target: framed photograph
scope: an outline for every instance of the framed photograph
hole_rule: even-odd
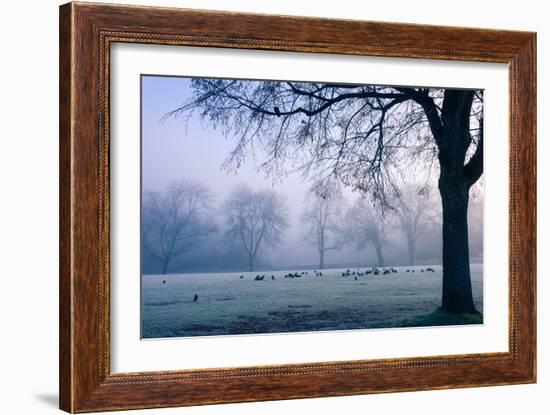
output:
[[[99,4],[69,3],[60,7],[60,407],[69,413],[527,383],[536,382],[536,37],[535,33]]]

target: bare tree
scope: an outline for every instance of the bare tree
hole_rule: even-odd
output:
[[[245,185],[240,185],[234,189],[225,204],[224,209],[226,215],[228,228],[228,235],[232,238],[239,240],[247,254],[249,271],[253,271],[255,262],[260,246],[265,245],[276,245],[287,227],[287,207],[284,198],[275,192],[267,190],[261,191],[254,191]]]
[[[484,200],[483,193],[483,180],[480,180],[472,189],[471,196],[469,201],[468,222],[470,226],[469,238],[470,256],[483,257],[483,204]]]
[[[424,185],[420,186],[410,184],[402,187],[398,196],[393,206],[393,212],[397,219],[398,224],[406,240],[409,259],[409,264],[414,266],[416,258],[416,242],[421,234],[432,221],[434,213],[432,204],[430,198],[430,190],[428,186]]]
[[[209,79],[192,79],[193,96],[186,102],[166,116],[189,117],[197,110],[202,119],[222,129],[224,133],[237,139],[236,146],[226,159],[226,169],[238,168],[246,157],[254,154],[259,145],[267,155],[261,166],[267,174],[283,174],[286,166],[296,166],[312,180],[314,188],[321,188],[334,180],[371,196],[384,207],[397,188],[391,171],[412,156],[426,168],[439,170],[439,189],[442,201],[443,229],[443,278],[442,307],[452,313],[475,312],[470,278],[467,217],[469,190],[483,173],[483,124],[482,91],[450,89],[371,86],[366,85]]]
[[[375,252],[379,266],[384,266],[385,264],[383,253],[383,249],[388,243],[386,232],[386,218],[376,212],[375,206],[369,204],[365,198],[359,198],[351,208],[347,210],[345,217],[348,238],[356,244],[357,249],[363,250],[372,247]]]
[[[196,243],[198,238],[215,232],[216,227],[208,217],[211,197],[209,190],[201,184],[188,181],[182,181],[170,185],[165,192],[151,192],[146,194],[143,209],[143,245],[150,255],[160,261],[162,265],[161,273],[166,275],[170,263],[177,257],[190,249]]]
[[[344,208],[345,201],[338,191],[337,193],[323,194],[322,195],[314,194],[309,195],[306,207],[302,213],[301,220],[305,228],[305,240],[315,247],[319,254],[319,268],[324,270],[325,262],[325,256],[327,251],[341,249],[344,244],[343,233],[342,213]]]

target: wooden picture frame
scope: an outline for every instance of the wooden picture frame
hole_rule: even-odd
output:
[[[60,7],[60,408],[70,413],[328,396],[527,383],[536,381],[536,34],[524,32],[232,13],[162,8],[70,3]],[[509,352],[395,359],[293,364],[275,366],[134,373],[111,373],[110,366],[109,134],[109,90],[110,46],[117,42],[287,51],[504,63],[509,65],[510,144],[509,325]]]

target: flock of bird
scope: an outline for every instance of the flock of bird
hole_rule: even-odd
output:
[[[370,275],[387,275],[392,273],[396,273],[400,272],[393,267],[388,268],[384,267],[379,268],[374,267],[364,270],[358,269],[354,271],[348,269],[340,274],[343,277],[354,277],[355,281],[359,277]],[[309,276],[309,271],[304,271],[300,272],[292,272],[284,275],[285,280],[287,278],[291,279]],[[261,281],[266,278],[266,274],[258,274],[254,277],[254,281]],[[311,274],[317,277],[322,277],[323,275],[322,271],[313,270]],[[429,267],[425,269],[421,267],[420,272],[436,272],[433,268]],[[408,269],[405,271],[415,273],[416,269]],[[245,275],[241,275],[238,279],[244,279]],[[271,274],[271,280],[275,280],[275,276]]]
[[[383,267],[380,268],[374,267],[364,270],[359,269],[359,268],[353,271],[349,269],[341,273],[341,277],[353,277],[357,281],[359,277],[370,275],[387,275],[393,273],[398,273],[399,271],[392,267],[387,268]],[[309,276],[309,271],[304,271],[300,272],[295,272],[284,275],[284,278],[289,278],[291,279]],[[266,274],[257,274],[254,279],[254,281],[261,281],[266,278]],[[313,270],[311,274],[317,277],[322,277],[323,275],[322,271]],[[428,267],[425,269],[421,267],[420,272],[435,272],[434,268]],[[196,293],[193,298],[193,302],[197,302],[199,297]],[[407,274],[410,272],[415,273],[416,269],[406,269]],[[271,275],[271,280],[276,280],[275,275]],[[241,275],[238,279],[244,279],[245,275]],[[166,285],[166,279],[161,282]]]

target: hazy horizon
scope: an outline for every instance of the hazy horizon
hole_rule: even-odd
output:
[[[297,172],[273,180],[260,171],[258,164],[265,157],[259,147],[254,157],[247,157],[236,172],[229,172],[222,169],[222,164],[235,145],[234,139],[224,137],[221,131],[213,129],[196,114],[186,122],[181,119],[170,118],[162,120],[165,115],[179,106],[191,96],[190,77],[142,76],[142,196],[149,192],[163,192],[170,184],[183,180],[197,181],[208,187],[213,196],[213,205],[219,232],[197,243],[195,248],[175,260],[172,269],[184,269],[188,272],[209,272],[213,266],[203,257],[214,248],[219,252],[229,249],[224,237],[222,211],[221,207],[233,188],[244,183],[254,190],[270,189],[285,196],[289,209],[288,228],[281,243],[274,247],[262,247],[259,254],[258,268],[271,267],[275,268],[314,266],[318,261],[319,254],[313,246],[305,240],[303,226],[300,219],[311,184]],[[359,250],[351,243],[341,249],[328,252],[325,265],[375,265],[376,259],[372,249]],[[421,235],[417,250],[417,263],[441,263],[441,232],[427,234]],[[384,249],[388,264],[398,265],[407,263],[407,250],[400,229],[393,229],[389,238],[390,242]],[[347,202],[342,210],[351,205],[361,196],[344,187],[343,195]],[[155,261],[143,253],[143,273],[154,273]],[[436,193],[436,178],[431,176],[430,181]],[[470,252],[473,262],[478,253]],[[434,195],[438,201],[440,196]]]

